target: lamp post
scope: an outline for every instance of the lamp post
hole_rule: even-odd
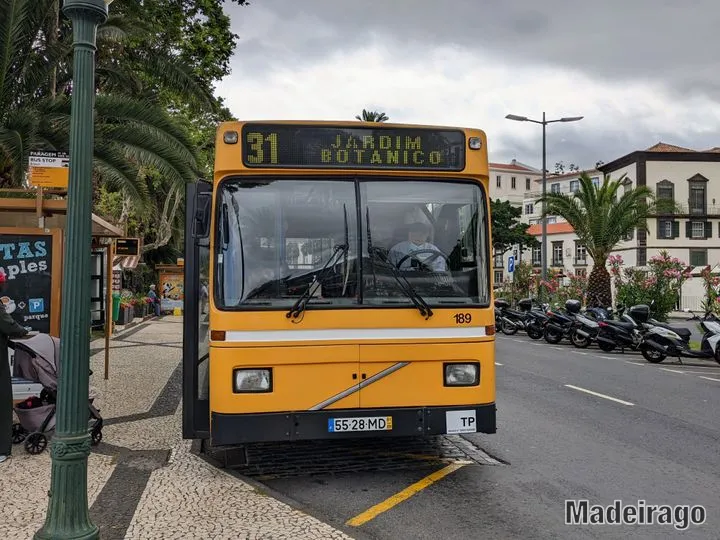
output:
[[[542,192],[543,200],[546,195],[546,128],[547,124],[558,122],[572,122],[581,120],[584,116],[567,117],[551,120],[546,120],[545,112],[543,112],[542,121],[538,120],[534,120],[524,116],[520,116],[512,114],[508,114],[505,118],[511,120],[524,122],[524,121],[536,123],[542,125]],[[542,222],[541,274],[543,282],[547,279],[547,220],[543,210],[543,214],[541,218]]]
[[[91,222],[95,79],[96,28],[107,20],[109,0],[64,0],[63,11],[72,22],[74,59],[72,89],[70,132],[70,171],[68,195],[67,220],[62,292],[61,321],[62,334],[56,410],[56,431],[50,450],[52,462],[48,509],[44,525],[35,535],[35,539],[98,539],[98,527],[90,521],[87,494],[87,463],[91,445],[88,424],[89,363]]]

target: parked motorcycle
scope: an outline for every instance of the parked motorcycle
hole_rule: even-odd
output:
[[[625,313],[625,307],[621,304],[617,306],[617,319],[606,319],[602,321],[598,321],[598,334],[596,338],[599,348],[605,352],[610,352],[619,347],[623,353],[625,349],[637,350],[642,340],[642,332],[645,328],[641,328],[631,315],[635,306],[631,307],[629,315]]]
[[[586,348],[594,341],[595,341],[599,333],[599,322],[588,317],[580,313],[574,314],[574,325],[569,337],[572,344],[578,348]]]
[[[652,363],[660,363],[668,356],[677,357],[681,364],[683,358],[711,358],[720,363],[720,348],[718,344],[720,340],[720,321],[712,315],[699,323],[704,332],[701,342],[700,350],[692,350],[689,345],[689,340],[685,340],[678,332],[671,329],[667,325],[659,326],[652,324],[648,316],[648,328],[640,348],[645,359]]]
[[[564,313],[557,309],[549,309],[547,312],[548,319],[544,329],[544,337],[547,342],[553,344],[557,344],[564,338],[570,339],[571,335],[574,331],[575,315],[580,312],[581,303],[577,300],[567,300],[565,304],[565,311]]]

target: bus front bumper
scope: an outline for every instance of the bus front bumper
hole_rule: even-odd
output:
[[[496,432],[496,405],[492,404],[445,407],[439,406],[425,407],[363,409],[342,409],[278,413],[232,414],[211,412],[211,444],[215,446],[234,445],[247,443],[300,440],[341,439],[368,437],[433,436],[447,434],[474,433],[486,433],[491,434]]]

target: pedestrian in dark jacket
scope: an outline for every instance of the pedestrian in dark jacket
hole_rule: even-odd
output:
[[[13,412],[12,387],[8,353],[8,338],[16,338],[25,336],[28,332],[13,319],[6,311],[4,302],[0,301],[0,463],[4,463],[10,455],[12,447],[12,434]],[[0,269],[0,298],[5,291],[7,278],[4,272]]]

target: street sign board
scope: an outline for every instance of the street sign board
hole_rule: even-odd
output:
[[[31,151],[29,155],[28,177],[30,185],[35,187],[54,188],[67,188],[69,179],[69,156],[66,152],[48,151]]]
[[[115,254],[119,256],[140,256],[140,250],[141,238],[117,238],[115,241]]]
[[[515,259],[512,255],[508,257],[508,271],[509,273],[513,273],[514,271],[515,263]]]

